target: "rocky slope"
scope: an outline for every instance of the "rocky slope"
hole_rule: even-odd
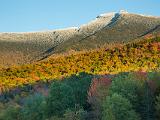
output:
[[[109,45],[109,46],[114,44],[125,43],[133,41],[146,35],[151,33],[154,34],[160,34],[160,17],[147,16],[135,14],[127,13],[126,11],[122,11],[118,13],[110,13],[102,14],[96,17],[96,19],[88,23],[83,25],[78,28],[77,27],[58,30],[39,32],[17,33],[0,33],[0,66],[8,66],[16,64],[20,64],[29,63],[39,60],[43,59],[53,54],[58,53],[66,52],[70,50],[77,50],[92,49],[101,47],[105,45]]]

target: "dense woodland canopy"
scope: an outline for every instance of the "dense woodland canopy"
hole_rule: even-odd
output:
[[[31,64],[19,66],[15,66],[8,68],[0,68],[0,86],[1,90],[0,103],[0,120],[159,120],[160,106],[160,71],[159,67],[160,63],[160,37],[155,37],[123,45],[118,45],[112,48],[107,49],[105,48],[89,51],[85,51],[67,55],[62,55],[51,57],[49,59]]]
[[[60,78],[83,72],[94,74],[113,74],[121,72],[137,71],[141,70],[142,71],[150,71],[159,68],[160,62],[160,37],[156,37],[151,39],[146,39],[141,41],[129,44],[123,45],[125,46],[119,45],[115,47],[108,49],[104,48],[90,51],[78,52],[72,54],[66,55],[61,55],[55,56],[43,61],[38,62],[31,64],[19,66],[15,66],[8,68],[4,68],[0,69],[0,81],[1,85],[0,88],[0,92],[3,92],[10,89],[28,84],[32,84],[38,81],[49,81],[52,79]]]
[[[94,75],[85,73],[81,73],[78,75],[73,75],[69,77],[64,78],[60,81],[54,79],[49,88],[48,87],[49,91],[42,91],[46,87],[39,85],[39,91],[34,91],[28,88],[22,90],[21,87],[21,92],[14,95],[7,93],[3,95],[3,100],[1,97],[0,114],[0,119],[3,120],[66,120],[127,120],[151,120],[160,119],[159,113],[160,111],[160,81],[159,83],[160,76],[159,72],[126,72],[113,75]]]

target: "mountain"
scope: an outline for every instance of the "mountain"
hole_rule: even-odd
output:
[[[112,46],[116,44],[125,44],[129,42],[133,42],[147,35],[152,34],[156,35],[160,34],[160,17],[148,16],[136,14],[129,13],[125,11],[121,11],[118,13],[115,12],[102,14],[96,17],[96,19],[90,22],[79,27],[79,28],[75,27],[57,30],[38,32],[14,33],[0,33],[0,55],[1,57],[0,62],[0,66],[8,66],[18,64],[23,64],[41,60],[51,55],[59,53],[68,52],[69,50],[73,50],[77,51],[93,49],[98,48],[105,46]]]
[[[131,118],[133,120],[160,120],[160,116],[158,116],[160,112],[159,105],[160,107],[160,21],[160,17],[148,16],[129,13],[125,11],[121,11],[118,13],[108,13],[97,16],[95,20],[81,26],[79,28],[75,27],[57,30],[40,32],[14,33],[0,33],[0,116],[0,120],[72,120],[76,119],[99,120],[104,119],[127,120]]]

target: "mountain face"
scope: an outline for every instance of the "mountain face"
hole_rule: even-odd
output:
[[[83,25],[78,28],[77,27],[58,30],[39,32],[17,33],[0,33],[0,66],[8,66],[16,64],[21,64],[30,63],[35,61],[44,59],[53,54],[59,53],[66,52],[70,50],[74,50],[78,51],[99,48],[105,46],[111,46],[115,44],[123,44],[134,41],[144,36],[149,34],[153,34],[157,35],[160,34],[160,17],[147,16],[135,14],[131,14],[124,11],[117,13],[112,13],[102,14],[96,17],[96,19],[87,24]]]

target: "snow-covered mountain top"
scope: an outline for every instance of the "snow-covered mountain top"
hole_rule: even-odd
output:
[[[128,14],[129,12],[125,10],[120,10],[119,14]]]
[[[130,13],[125,10],[120,10],[119,12],[115,12],[105,13],[99,15],[93,20],[86,24],[81,25],[80,27],[76,27],[76,26],[66,28],[58,29],[49,30],[39,31],[23,32],[0,32],[0,35],[5,34],[33,34],[31,33],[35,34],[34,33],[38,34],[52,32],[56,32],[71,31],[81,31],[81,33],[83,29],[85,33],[87,30],[90,33],[94,31],[98,30],[106,26],[117,19],[118,17],[116,16],[120,15],[118,16],[123,15],[128,15],[128,16],[133,15],[135,15],[134,14],[135,13]],[[148,15],[140,14],[135,14],[136,15],[139,15],[145,17],[156,18],[160,18],[160,17]]]
[[[73,33],[78,32],[75,34],[86,34],[88,35],[93,33],[98,30],[99,30],[109,24],[111,21],[115,16],[115,14],[118,14],[115,12],[110,12],[112,13],[107,13],[101,14],[98,16],[93,20],[86,24],[84,24],[79,27],[71,27],[59,29],[51,30],[40,31],[26,32],[1,32],[0,35],[9,34],[9,35],[16,34],[20,34],[18,35],[25,34],[40,34],[45,33],[56,32],[60,32],[60,33],[68,31],[69,32],[75,32]]]
[[[108,13],[104,13],[97,16],[96,18],[99,18],[112,16],[115,14],[116,14],[116,12],[112,12]]]
[[[38,33],[51,32],[58,31],[56,32],[60,31],[64,31],[68,30],[66,31],[71,30],[78,30],[78,27],[69,27],[65,28],[52,30],[48,30],[38,31],[24,32],[0,32],[0,34],[27,34]]]
[[[155,16],[142,14],[137,14],[144,17],[156,18],[160,18],[159,16]]]
[[[101,29],[105,27],[111,23],[112,21],[113,23],[113,19],[116,18],[117,14],[116,12],[109,12],[111,13],[106,13],[98,15],[95,19],[86,24],[81,25],[79,29],[79,32],[83,34],[88,35],[92,34]]]
[[[77,27],[68,27],[68,28],[56,29],[55,30],[55,31],[68,30],[77,30],[79,28]]]
[[[159,16],[156,16],[143,14],[130,13],[128,11],[124,10],[120,10],[119,14],[129,14],[127,15],[132,14],[139,15],[145,17],[156,18],[160,18]]]
[[[97,18],[105,17],[114,16],[116,14],[126,14],[130,13],[125,10],[120,10],[119,12],[115,12],[105,13],[98,15]]]

